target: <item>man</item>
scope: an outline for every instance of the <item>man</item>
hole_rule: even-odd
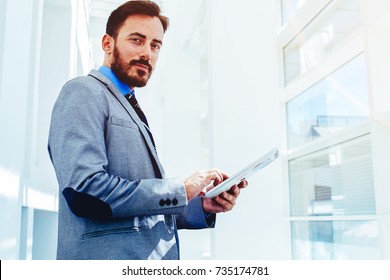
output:
[[[49,138],[49,151],[56,173],[60,189],[57,259],[179,259],[177,228],[200,229],[214,226],[216,213],[230,211],[233,207],[241,189],[247,185],[245,181],[212,200],[198,195],[209,184],[217,185],[229,176],[218,169],[197,172],[183,181],[175,178],[166,178],[156,152],[152,134],[149,130],[146,118],[135,99],[134,88],[145,86],[154,69],[168,24],[168,19],[160,14],[159,6],[150,1],[129,1],[114,10],[108,19],[106,33],[102,40],[102,47],[105,53],[103,66],[98,70],[92,70],[88,76],[75,78],[64,85],[53,110]]]

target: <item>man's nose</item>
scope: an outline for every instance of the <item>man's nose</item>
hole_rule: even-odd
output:
[[[152,51],[150,47],[146,45],[141,49],[139,56],[144,60],[149,61],[151,58],[151,53]]]

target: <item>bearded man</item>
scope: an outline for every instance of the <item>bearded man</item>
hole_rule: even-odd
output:
[[[178,229],[197,229],[214,227],[215,223],[216,213],[228,211],[232,209],[242,187],[248,185],[245,181],[216,197],[211,199],[199,195],[204,188],[213,183],[217,185],[229,176],[217,169],[196,172],[184,180],[177,178],[167,178],[157,155],[155,143],[146,118],[135,97],[135,88],[145,86],[153,72],[163,43],[163,38],[169,23],[168,18],[160,14],[160,8],[153,1],[128,1],[113,11],[107,22],[106,33],[102,39],[102,48],[105,53],[103,65],[99,70],[92,70],[88,76],[78,77],[66,83],[62,89],[53,109],[49,137],[49,153],[56,172],[60,191],[57,259],[179,259]]]

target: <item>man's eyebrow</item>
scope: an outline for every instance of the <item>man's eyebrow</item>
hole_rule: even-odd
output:
[[[161,45],[163,44],[161,40],[155,39],[153,40],[152,41]]]
[[[128,36],[137,36],[143,38],[143,39],[147,38],[147,36],[138,32],[133,32],[135,33],[132,33]],[[153,39],[152,41],[158,43],[162,45],[162,41],[157,39]]]
[[[138,36],[142,38],[146,38],[146,35],[136,32],[132,33],[128,36]]]

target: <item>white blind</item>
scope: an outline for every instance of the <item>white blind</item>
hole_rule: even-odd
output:
[[[370,136],[368,135],[337,145],[316,152],[293,160],[289,162],[290,196],[291,216],[312,216],[335,215],[370,215],[376,213],[375,198],[374,188]]]

